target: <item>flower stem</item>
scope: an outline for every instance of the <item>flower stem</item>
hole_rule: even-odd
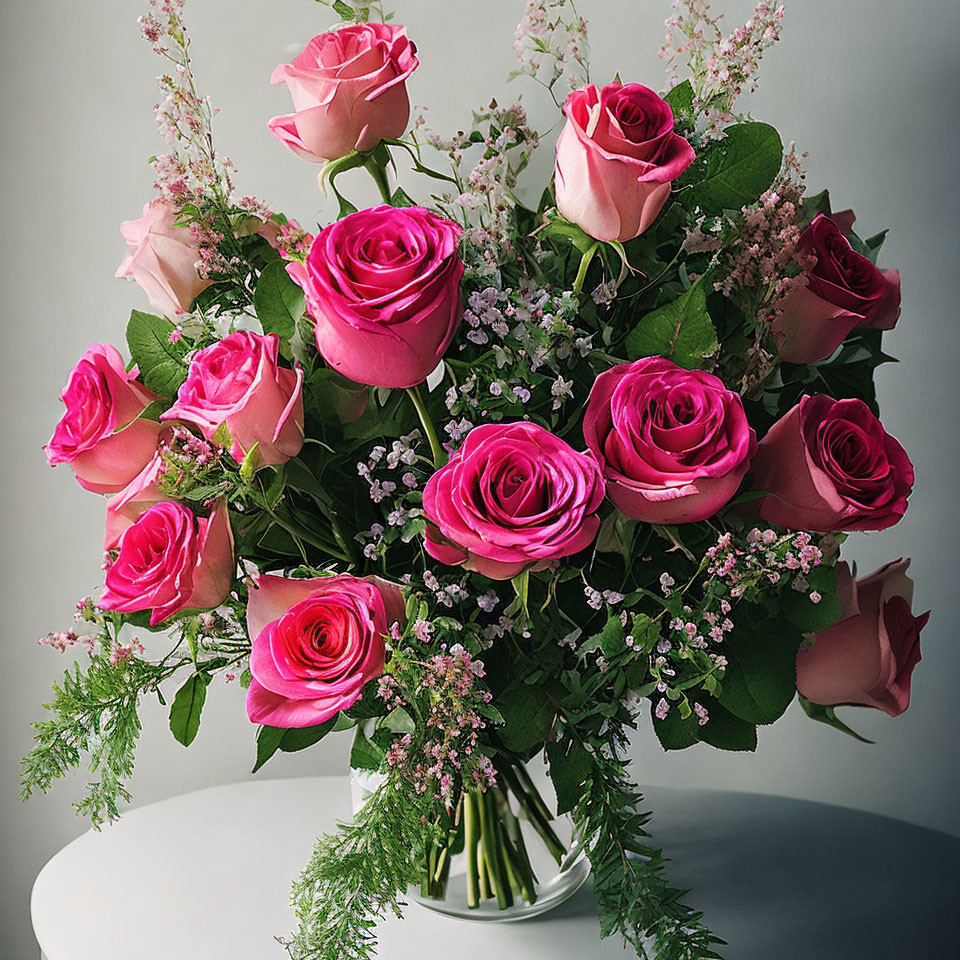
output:
[[[586,278],[589,267],[599,247],[599,243],[595,243],[582,254],[582,256],[578,272],[573,285],[573,292],[576,296],[581,292]]]
[[[480,875],[478,867],[478,853],[479,831],[477,804],[476,796],[468,792],[464,799],[464,844],[467,861],[466,876],[468,908],[479,908],[480,896]]]
[[[384,203],[391,204],[392,200],[387,173],[385,168],[377,160],[375,155],[371,155],[366,161],[364,165],[371,175],[377,186]]]
[[[438,469],[446,464],[447,456],[441,444],[433,423],[430,417],[420,392],[419,386],[405,388],[413,403],[425,432],[430,445],[435,467]]]

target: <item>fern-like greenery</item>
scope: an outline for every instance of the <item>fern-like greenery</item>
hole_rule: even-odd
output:
[[[424,868],[424,853],[436,839],[430,826],[433,801],[417,795],[388,779],[369,799],[350,824],[341,824],[336,833],[319,838],[301,875],[292,887],[291,900],[298,922],[298,930],[285,945],[292,960],[373,960],[376,948],[375,923],[391,914],[400,916],[407,887],[420,882]]]
[[[140,694],[156,685],[164,670],[160,666],[135,658],[111,664],[106,655],[97,653],[85,671],[76,662],[67,670],[62,681],[53,686],[54,699],[43,706],[53,714],[51,718],[34,723],[36,746],[22,761],[21,799],[25,800],[36,790],[46,792],[53,782],[80,766],[86,754],[89,771],[99,778],[88,783],[86,795],[74,805],[79,814],[89,817],[94,827],[119,816],[119,805],[130,800],[125,783],[133,774],[135,747],[141,730],[138,709]]]
[[[702,915],[681,901],[687,891],[671,887],[665,875],[665,860],[661,851],[651,844],[651,838],[646,829],[651,814],[642,812],[643,796],[629,778],[615,738],[611,736],[600,748],[593,750],[593,771],[573,814],[591,863],[602,937],[619,933],[636,951],[640,960],[721,960],[712,947],[723,943],[702,922]]]

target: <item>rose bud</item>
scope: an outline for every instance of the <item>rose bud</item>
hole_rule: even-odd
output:
[[[145,466],[156,452],[160,423],[140,416],[158,397],[137,381],[138,373],[136,366],[127,372],[120,353],[111,345],[95,344],[88,348],[71,371],[60,396],[67,409],[44,449],[50,464],[69,463],[82,487],[93,493],[119,493]]]
[[[232,537],[226,504],[222,501],[208,517],[198,517],[181,503],[163,502],[152,506],[124,532],[120,540],[118,557],[106,573],[104,591],[98,603],[100,609],[127,613],[144,610],[151,610],[150,623],[155,625],[181,612],[216,608],[221,604],[229,592],[235,568]]]
[[[696,158],[692,146],[682,137],[674,133],[674,118],[670,105],[650,89],[639,84],[612,83],[599,90],[593,84],[569,94],[563,109],[567,122],[556,144],[556,196],[558,212],[597,240],[625,242],[642,234],[653,223],[669,196],[671,184]]]
[[[747,421],[740,396],[726,388],[720,379],[706,372],[685,370],[666,358],[652,357],[618,365],[599,375],[591,391],[583,426],[585,441],[607,480],[607,496],[624,515],[648,522],[666,524],[700,521],[712,516],[734,496],[757,449],[755,433]]]
[[[920,634],[930,616],[929,612],[918,616],[911,614],[913,583],[906,573],[910,560],[898,560],[883,567],[867,577],[854,580],[846,563],[838,564],[838,591],[845,604],[841,621],[816,635],[814,643],[801,648],[797,656],[797,687],[801,695],[816,703],[829,706],[856,705],[878,708],[894,718],[904,712],[909,704],[912,672],[920,659]]]
[[[279,340],[276,334],[262,335],[247,331],[238,331],[197,353],[191,363],[187,377],[179,389],[176,403],[161,416],[164,421],[176,420],[196,425],[207,439],[212,439],[223,424],[232,436],[231,454],[239,463],[256,444],[256,466],[280,464],[297,455],[302,447],[304,434],[304,418],[302,392],[303,371],[280,366],[278,362]]]
[[[894,525],[904,515],[914,481],[914,468],[900,443],[886,432],[864,402],[856,399],[836,400],[824,395],[806,396],[772,426],[760,444],[753,462],[754,488],[767,494],[759,503],[759,513],[765,520],[796,530],[824,531],[875,531]]]
[[[802,283],[788,294],[773,324],[773,332],[778,341],[780,359],[793,363],[811,363],[828,358],[855,328],[892,329],[900,314],[900,277],[896,270],[879,270],[871,261],[854,250],[835,220],[820,213],[802,234],[797,253],[815,258]],[[853,222],[842,214],[837,214],[844,224]]]
[[[381,205],[349,215],[320,231],[305,263],[288,263],[287,272],[304,291],[309,315],[315,320],[317,348],[328,365],[354,383],[397,388],[414,386],[424,381],[437,367],[461,320],[463,308],[459,285],[465,267],[457,250],[461,227],[421,207],[397,208]]]
[[[473,429],[448,464],[432,475],[423,492],[423,509],[428,521],[424,545],[431,556],[447,565],[460,565],[496,580],[510,579],[526,569],[539,570],[592,544],[601,524],[595,513],[604,498],[604,482],[596,463],[535,423],[521,422],[503,425],[485,424]]]
[[[303,52],[290,63],[276,66],[270,84],[287,83],[296,113],[271,118],[269,127],[274,136],[300,157],[313,162],[322,162],[341,158],[355,150],[371,152],[383,138],[399,138],[405,132],[410,110],[405,81],[419,65],[415,45],[407,38],[406,27],[375,23],[351,25],[314,37]]]
[[[393,623],[405,620],[404,597],[399,587],[375,577],[361,579],[346,574],[314,579],[296,580],[273,576],[261,576],[258,587],[250,592],[247,610],[248,632],[253,644],[249,663],[252,676],[246,699],[247,716],[253,722],[286,729],[318,725],[356,702],[366,682],[382,673],[385,657],[384,635]]]
[[[191,226],[177,226],[175,222],[175,210],[169,203],[157,200],[144,206],[141,218],[121,223],[121,233],[128,246],[128,251],[114,276],[131,278],[144,290],[152,307],[159,313],[171,318],[189,311],[196,296],[213,282],[200,276],[196,266],[201,254]]]

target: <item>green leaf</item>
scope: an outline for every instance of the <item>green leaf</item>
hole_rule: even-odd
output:
[[[516,596],[525,615],[529,617],[529,609],[528,605],[529,593],[529,580],[530,574],[529,567],[512,579],[512,584],[514,588]]]
[[[756,202],[762,193],[770,186],[780,170],[782,162],[782,142],[776,129],[765,123],[749,122],[726,127],[726,138],[714,142],[703,150],[681,179],[680,187],[690,187],[681,191],[678,196],[687,208],[699,207],[705,215],[714,216],[726,210],[737,210],[746,205]]]
[[[810,718],[834,728],[862,743],[873,745],[875,742],[866,738],[859,734],[838,718],[833,707],[814,703],[801,695],[797,696],[804,711]]]
[[[683,82],[671,88],[664,98],[673,111],[675,118],[684,119],[692,116],[694,92],[690,80],[684,80]]]
[[[336,0],[333,4],[333,9],[343,20],[353,22],[355,19],[355,11],[346,3],[341,0]]]
[[[782,610],[787,619],[805,632],[820,632],[835,624],[843,616],[844,606],[837,593],[837,572],[835,567],[820,565],[809,572],[805,577],[810,585],[810,592],[801,592],[790,589],[784,590],[780,597]],[[816,591],[822,597],[817,604],[810,599],[810,593]]]
[[[680,297],[643,317],[626,339],[626,351],[630,360],[659,355],[672,360],[684,369],[695,369],[702,366],[704,358],[714,353],[718,346],[716,331],[706,307],[705,276],[701,277]]]
[[[696,722],[682,719],[677,709],[672,706],[665,718],[661,720],[656,717],[654,711],[656,703],[651,701],[651,713],[654,730],[659,741],[664,750],[669,751],[685,749],[699,742],[696,730]]]
[[[702,696],[697,699],[708,712],[709,720],[701,726],[695,713],[691,713],[684,719],[678,706],[673,704],[664,721],[653,717],[654,729],[661,744],[665,750],[677,750],[686,748],[697,742],[703,742],[720,749],[735,751],[755,751],[757,743],[756,725],[735,716],[710,696]]]
[[[375,771],[379,769],[384,757],[384,753],[379,746],[366,738],[361,728],[357,727],[354,742],[351,750],[350,761],[351,768],[371,770]]]
[[[582,787],[592,771],[593,762],[589,754],[579,740],[571,738],[563,742],[552,741],[547,743],[546,751],[549,762],[549,773],[557,796],[557,814],[561,815],[572,810],[582,796]]]
[[[133,362],[138,365],[141,378],[147,387],[163,397],[174,398],[181,383],[187,378],[188,366],[184,360],[188,347],[182,340],[171,343],[169,338],[176,328],[173,323],[165,318],[135,310],[131,314],[126,330],[126,339]]]
[[[210,675],[199,673],[193,673],[177,692],[170,709],[169,722],[170,729],[176,740],[185,746],[189,746],[195,738],[199,728],[202,710],[205,702],[207,687],[210,681]]]
[[[393,733],[412,733],[416,731],[416,726],[415,722],[407,710],[400,706],[392,710],[389,714],[379,722],[382,726]]]
[[[254,292],[254,308],[260,321],[264,334],[277,334],[281,340],[289,340],[294,336],[297,321],[303,316],[305,309],[305,297],[302,290],[287,273],[285,261],[277,260],[268,264],[261,273]]]
[[[736,717],[753,724],[770,724],[781,717],[793,699],[796,692],[796,655],[802,636],[797,629],[779,619],[770,619],[756,626],[745,623],[726,636],[723,646],[729,662],[724,675],[720,703]]]
[[[543,688],[524,684],[522,680],[509,685],[496,699],[496,704],[505,722],[505,727],[497,731],[502,742],[510,750],[521,753],[543,744],[549,735],[555,714],[555,706]]]
[[[547,220],[543,227],[539,230],[539,234],[559,242],[560,247],[571,244],[582,254],[586,253],[597,245],[596,239],[590,236],[580,227],[567,220],[555,211],[547,212]]]
[[[391,197],[391,204],[395,207],[410,207],[417,206],[417,202],[410,197],[402,188],[397,187]]]
[[[260,727],[257,737],[257,752],[255,764],[251,772],[256,773],[273,755],[279,748],[283,736],[288,730],[265,725]]]

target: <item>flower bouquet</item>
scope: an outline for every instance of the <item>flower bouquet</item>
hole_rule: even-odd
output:
[[[234,189],[232,164],[214,149],[211,102],[196,90],[180,0],[153,0],[140,29],[166,66],[156,115],[170,151],[153,159],[157,196],[120,229],[129,248],[118,271],[142,287],[152,310],[133,309],[126,332],[129,362],[112,345],[93,344],[73,367],[61,395],[66,410],[45,451],[106,503],[103,590],[77,604],[78,629],[52,633],[41,642],[85,651],[56,687],[23,770],[24,797],[86,761],[93,778],[77,808],[99,826],[126,802],[143,696],[169,703],[170,732],[185,746],[196,738],[206,698],[223,682],[242,685],[258,770],[273,757],[349,732],[362,800],[352,821],[318,842],[291,894],[298,926],[286,944],[292,958],[371,958],[375,922],[413,896],[447,914],[514,919],[559,904],[592,872],[602,935],[621,934],[643,958],[714,958],[721,943],[668,880],[626,757],[630,731],[648,723],[664,749],[755,750],[758,727],[775,722],[796,697],[810,717],[857,736],[834,711],[839,704],[905,711],[925,617],[913,615],[904,559],[860,579],[839,554],[847,533],[888,528],[904,515],[915,477],[907,454],[880,423],[872,376],[900,311],[899,274],[875,265],[885,234],[860,238],[851,211],[832,211],[829,195],[805,192],[802,156],[769,125],[737,114],[737,95],[754,85],[762,52],[779,38],[783,8],[760,3],[751,19],[726,36],[702,0],[676,0],[662,51],[671,78],[664,96],[637,82],[590,82],[586,27],[570,0],[528,0],[515,38],[519,75],[544,85],[563,113],[551,182],[525,185],[521,176],[539,142],[521,104],[486,106],[449,139],[409,116],[419,60],[414,42],[376,2],[323,0],[343,21],[272,73],[289,91],[295,111],[268,121],[294,176],[314,162],[332,214],[316,233]],[[358,210],[348,197],[365,170],[383,196],[380,205]],[[422,176],[420,189],[396,184],[399,164]]]

